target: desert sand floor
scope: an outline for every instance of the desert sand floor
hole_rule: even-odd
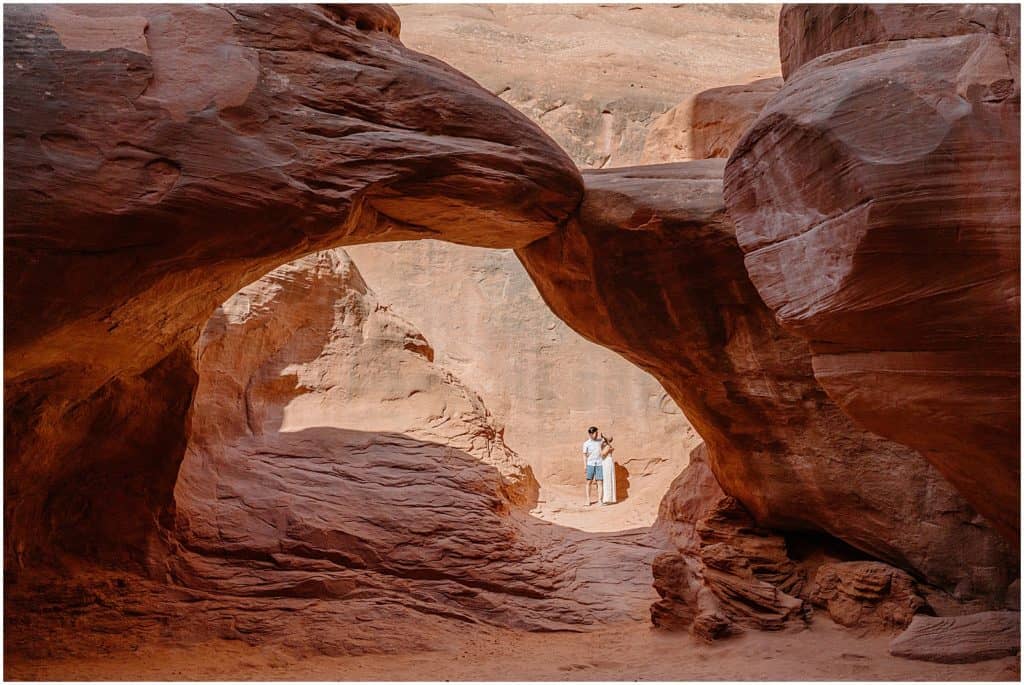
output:
[[[138,650],[73,660],[6,664],[4,679],[89,680],[537,680],[549,681],[630,680],[1019,680],[1020,663],[1017,657],[963,665],[945,665],[899,659],[887,654],[888,636],[861,637],[819,617],[809,629],[795,632],[750,633],[712,645],[699,644],[684,634],[665,634],[639,622],[612,626],[601,632],[540,634],[511,631],[474,631],[461,643],[440,645],[437,651],[389,655],[299,658],[271,648],[251,647],[237,641],[215,641],[187,647],[141,646]]]

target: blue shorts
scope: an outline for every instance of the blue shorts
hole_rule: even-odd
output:
[[[590,481],[592,480],[603,481],[602,466],[600,465],[586,465],[586,480]]]

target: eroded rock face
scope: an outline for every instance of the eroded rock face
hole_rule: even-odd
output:
[[[853,561],[851,562],[826,563],[818,568],[808,593],[811,603],[826,610],[831,618],[839,624],[849,627],[869,627],[887,630],[902,629],[909,625],[917,613],[932,613],[926,600],[922,597],[913,578],[906,573],[887,564],[869,561]]]
[[[726,86],[703,91],[687,99],[658,118],[648,130],[641,158],[642,164],[650,164],[727,157],[767,102],[783,86],[781,76],[753,81],[747,85]]]
[[[541,299],[525,270],[511,251],[486,250],[431,241],[356,246],[347,250],[376,291],[394,311],[413,321],[432,343],[438,364],[451,370],[481,396],[521,458],[531,465],[538,479],[545,484],[580,485],[580,448],[587,426],[597,424],[617,441],[620,468],[628,470],[628,491],[622,508],[630,507],[630,518],[619,520],[624,527],[650,526],[669,483],[686,464],[688,453],[700,440],[678,407],[654,378],[616,354],[585,340],[556,317]]]
[[[821,54],[793,72],[733,153],[725,172],[725,198],[752,283],[786,330],[809,341],[815,377],[842,410],[862,427],[919,451],[986,517],[1015,544],[1019,537],[1019,401],[1020,145],[1019,8],[984,6],[923,9],[892,6],[827,8],[789,9],[783,20],[783,63],[796,64]]]
[[[804,64],[827,53],[870,44],[919,38],[937,38],[986,33],[998,35],[1019,50],[1019,7],[991,4],[904,4],[855,4],[821,5],[795,4],[783,5],[779,17],[779,45],[783,78],[787,78]]]
[[[5,389],[8,559],[24,561],[50,552],[64,538],[81,548],[125,558],[146,546],[139,538],[168,507],[195,378],[186,360],[200,329],[218,304],[268,269],[313,250],[347,242],[434,237],[487,246],[517,247],[549,232],[576,206],[580,190],[577,170],[561,150],[514,109],[443,63],[402,47],[397,16],[387,7],[341,6],[35,6],[16,7],[5,13],[5,307]]]
[[[702,445],[691,454],[690,464],[675,481],[664,499],[658,522],[668,530],[675,550],[658,555],[652,565],[655,588],[661,599],[650,607],[653,625],[668,629],[686,629],[699,638],[709,641],[728,636],[744,629],[775,630],[799,623],[809,615],[804,601],[798,597],[804,585],[804,574],[788,556],[785,541],[781,536],[759,528],[735,498],[727,496],[717,484],[707,462],[707,449]]]
[[[946,663],[970,663],[1020,654],[1020,613],[1007,612],[988,612],[952,617],[932,617],[920,615],[915,617],[908,629],[892,640],[889,653],[905,658]]]
[[[396,8],[403,19],[403,39],[409,46],[448,62],[527,115],[555,140],[581,168],[607,168],[639,164],[648,131],[656,118],[690,96],[722,84],[741,83],[778,74],[778,5],[743,4],[607,4],[567,5],[529,4],[408,4]]]
[[[781,328],[752,285],[721,197],[721,160],[585,173],[587,190],[578,216],[562,231],[517,251],[551,309],[581,334],[616,351],[655,375],[678,403],[707,443],[711,470],[724,491],[741,502],[759,526],[784,530],[819,530],[963,596],[989,597],[998,604],[1015,573],[1012,557],[997,536],[930,465],[912,450],[858,428],[829,398],[815,380],[808,343]]]

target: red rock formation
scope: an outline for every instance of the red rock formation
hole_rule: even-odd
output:
[[[691,453],[691,462],[673,484],[663,503],[658,522],[666,526],[676,550],[659,555],[653,562],[654,586],[661,599],[651,606],[651,619],[655,626],[670,629],[688,629],[697,637],[709,641],[733,634],[743,629],[778,630],[808,617],[808,608],[798,596],[803,588],[804,574],[788,556],[784,539],[779,535],[759,528],[736,499],[725,495],[715,480],[706,460],[708,451],[702,444]]]
[[[149,551],[149,577],[80,565],[73,579],[32,572],[7,589],[13,629],[7,646],[19,655],[86,654],[110,648],[112,634],[124,644],[138,640],[184,641],[222,637],[306,653],[339,654],[426,649],[469,625],[535,630],[584,631],[619,621],[644,621],[653,594],[643,570],[665,543],[660,533],[646,529],[596,535],[539,522],[524,513],[537,497],[537,485],[529,468],[506,446],[479,397],[447,371],[433,364],[430,342],[375,297],[345,253],[338,250],[313,254],[278,268],[230,298],[207,323],[196,350],[199,377],[188,444],[174,492],[175,512],[161,543]]]
[[[872,627],[889,630],[906,628],[918,612],[932,613],[926,601],[920,594],[916,582],[907,574],[884,563],[868,561],[852,561],[850,562],[826,563],[819,567],[808,591],[809,600],[816,606],[826,609],[831,618],[839,624],[850,627]]]
[[[990,33],[1011,41],[1014,49],[1019,49],[1019,9],[1011,5],[973,4],[902,4],[799,4],[783,5],[779,18],[779,45],[783,77],[787,78],[801,66],[824,54],[869,44],[920,38],[935,38]]]
[[[1019,8],[830,7],[789,9],[783,18],[784,60],[794,66],[821,53],[794,72],[733,153],[725,173],[725,197],[752,282],[786,330],[809,341],[815,377],[843,411],[863,427],[920,452],[1014,544],[1019,540],[1019,415],[1020,140]]]
[[[517,251],[551,309],[581,334],[620,353],[658,378],[707,442],[711,469],[724,491],[741,502],[760,526],[785,530],[821,530],[963,597],[983,596],[998,604],[1015,573],[1011,553],[931,466],[911,450],[858,428],[835,406],[814,379],[808,343],[780,328],[752,285],[721,198],[721,160],[585,173],[586,194],[578,216],[564,230]]]
[[[946,663],[970,663],[1020,654],[1020,612],[983,612],[964,616],[942,617],[916,616],[907,630],[892,640],[889,653],[905,658]]]
[[[745,85],[728,86],[706,90],[687,99],[658,118],[650,127],[645,140],[641,163],[650,164],[727,157],[767,102],[781,88],[783,81],[779,76],[757,80]]]
[[[316,249],[347,242],[434,237],[478,245],[514,247],[549,233],[576,206],[579,194],[579,174],[564,153],[519,113],[447,65],[401,46],[397,16],[386,6],[20,6],[5,13],[5,392],[7,558],[16,563],[49,551],[57,541],[123,558],[125,544],[137,552],[146,546],[139,538],[168,506],[194,380],[187,351],[214,308],[242,286],[275,266]]]

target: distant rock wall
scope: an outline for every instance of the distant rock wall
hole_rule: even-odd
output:
[[[686,465],[688,452],[700,440],[683,414],[654,378],[618,355],[581,337],[551,312],[513,253],[432,242],[356,246],[347,250],[392,309],[412,321],[428,336],[435,351],[435,363],[456,373],[480,393],[498,425],[503,426],[505,439],[532,468],[543,483],[582,484],[581,446],[588,425],[595,425],[616,438],[618,460],[629,472],[632,496],[639,499],[642,491],[651,491],[644,498],[653,503],[646,515],[652,522],[657,503],[672,478]]]

